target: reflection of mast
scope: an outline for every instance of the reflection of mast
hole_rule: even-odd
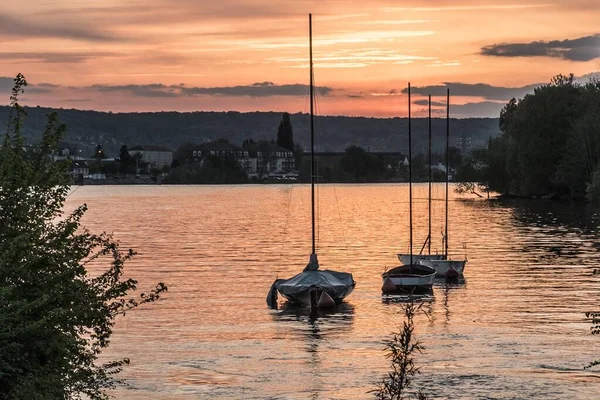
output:
[[[319,352],[319,341],[321,340],[321,336],[318,317],[316,317],[312,311],[309,319],[310,329],[310,334],[307,351],[310,355],[311,362],[310,362],[312,373],[310,374],[312,378],[312,382],[310,390],[311,394],[311,398],[318,399],[323,386],[322,381],[319,377],[319,367],[321,363]]]
[[[448,305],[448,301],[450,288],[448,284],[444,285],[444,290],[443,303],[445,311],[445,315],[444,324],[447,325],[449,324],[450,316],[450,310]]]
[[[444,283],[441,287],[443,290],[443,299],[442,304],[444,308],[444,325],[449,326],[451,313],[449,302],[450,293],[454,291],[459,290],[465,287],[467,281],[463,278],[459,278],[456,282],[448,283],[449,282]]]
[[[280,310],[272,313],[273,320],[283,323],[289,323],[293,324],[293,328],[291,332],[296,333],[302,339],[306,340],[306,352],[310,353],[311,375],[313,380],[307,383],[307,392],[311,393],[310,398],[316,399],[322,397],[323,391],[323,386],[319,344],[321,340],[328,336],[335,335],[342,338],[344,334],[351,331],[354,317],[354,308],[351,304],[343,303],[333,308],[311,310],[286,302]]]

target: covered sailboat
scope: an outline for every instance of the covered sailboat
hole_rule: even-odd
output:
[[[412,215],[412,142],[411,107],[411,88],[409,82],[408,89],[408,110],[409,114],[408,125],[409,130],[408,134],[409,170],[409,218],[410,222],[409,231],[409,251],[407,264],[395,267],[383,273],[382,278],[383,282],[382,289],[383,294],[414,293],[431,291],[435,276],[435,272],[432,268],[419,264],[414,258],[413,252]]]
[[[290,301],[305,306],[313,308],[324,308],[333,307],[338,304],[354,290],[355,282],[350,273],[327,270],[320,270],[315,245],[315,183],[314,132],[314,85],[312,43],[312,15],[309,14],[310,93],[310,121],[311,143],[311,201],[312,223],[312,251],[308,264],[302,272],[289,279],[277,279],[272,285],[267,298],[267,303],[273,307],[277,304],[277,292]]]
[[[275,281],[273,288],[285,298],[294,303],[313,308],[324,308],[333,307],[337,305],[354,290],[355,283],[350,273],[327,270],[318,270],[317,254],[311,254],[311,261],[307,266],[303,272],[289,279],[279,279]]]
[[[435,269],[437,277],[443,277],[447,279],[456,279],[463,276],[465,266],[467,261],[465,256],[465,260],[451,260],[448,254],[448,208],[449,180],[450,169],[449,166],[449,124],[450,120],[449,115],[450,105],[450,92],[448,88],[447,95],[447,105],[446,128],[446,169],[445,218],[445,232],[443,236],[444,248],[444,257],[441,259],[423,259],[419,261],[420,264]]]

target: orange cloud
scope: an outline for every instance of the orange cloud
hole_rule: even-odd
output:
[[[0,76],[10,77],[21,71],[33,82],[51,82],[62,86],[52,92],[28,95],[29,100],[51,106],[78,107],[77,99],[86,99],[80,107],[117,111],[140,110],[274,110],[303,111],[305,99],[289,96],[236,97],[207,93],[197,96],[171,95],[167,88],[138,97],[130,92],[118,97],[87,88],[97,85],[108,87],[135,85],[142,87],[158,83],[166,87],[224,88],[243,87],[255,82],[276,82],[279,86],[308,84],[308,62],[307,13],[314,12],[314,33],[315,77],[319,86],[331,88],[335,94],[323,99],[321,112],[328,114],[377,115],[393,116],[403,113],[405,101],[401,96],[370,96],[369,93],[389,93],[392,88],[403,88],[409,80],[416,86],[432,86],[442,82],[483,83],[499,87],[522,87],[547,80],[555,74],[572,72],[580,76],[598,69],[597,60],[590,56],[591,46],[573,53],[573,57],[548,57],[542,62],[521,52],[519,57],[501,57],[491,53],[515,54],[516,44],[567,42],[596,35],[600,3],[596,0],[530,0],[508,3],[490,0],[430,0],[425,7],[420,0],[373,0],[369,2],[342,2],[330,0],[308,0],[276,3],[271,0],[222,0],[213,2],[190,0],[100,0],[93,2],[28,0],[28,13],[23,16],[20,3],[4,3],[0,16]],[[511,47],[492,47],[497,43]],[[80,88],[73,94],[69,87]]]

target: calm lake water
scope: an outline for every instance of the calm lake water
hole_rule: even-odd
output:
[[[114,237],[140,253],[127,266],[128,275],[137,278],[142,291],[163,280],[170,288],[163,300],[135,311],[118,321],[111,346],[105,355],[109,360],[128,356],[132,362],[122,375],[130,383],[113,394],[119,399],[364,399],[388,370],[382,344],[401,325],[400,304],[382,302],[380,275],[385,268],[397,265],[396,253],[408,250],[408,185],[321,185],[318,190],[319,204],[318,251],[321,267],[352,272],[358,285],[342,308],[311,321],[307,313],[284,306],[275,311],[266,308],[265,297],[276,276],[288,278],[304,269],[310,250],[310,186],[111,186],[77,188],[68,199],[69,208],[85,202],[90,206],[83,223],[93,231],[114,232]],[[600,278],[592,277],[592,270],[600,265],[600,213],[586,205],[523,201],[490,201],[452,197],[450,204],[450,252],[456,259],[464,256],[463,242],[467,245],[466,283],[459,285],[435,285],[433,298],[423,306],[431,314],[417,319],[417,334],[427,350],[415,360],[424,373],[415,383],[434,399],[599,399],[600,370],[583,370],[583,366],[600,356],[600,337],[591,337],[584,312],[600,308]],[[415,186],[415,252],[427,236],[427,185]],[[444,201],[434,201],[433,250],[440,249]],[[443,199],[443,185],[435,185],[434,196]]]

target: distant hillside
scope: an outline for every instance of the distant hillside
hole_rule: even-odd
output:
[[[184,113],[170,112],[148,113],[112,113],[35,107],[26,109],[28,115],[24,125],[24,133],[30,143],[38,140],[45,124],[45,115],[52,111],[57,111],[61,121],[67,125],[67,141],[78,143],[83,152],[91,152],[96,143],[102,143],[108,156],[115,155],[122,144],[133,146],[139,144],[161,145],[174,149],[185,143],[197,143],[222,138],[238,144],[247,139],[275,139],[282,113],[266,112],[240,113],[236,112],[200,112]],[[350,145],[355,144],[374,151],[406,151],[408,122],[407,118],[393,118],[335,117],[316,117],[316,145],[318,151],[342,151]],[[470,138],[473,147],[483,146],[489,138],[498,135],[498,119],[489,118],[451,119],[451,145],[455,145],[463,133]],[[291,118],[295,140],[307,149],[309,144],[308,114],[293,114]],[[421,152],[427,149],[427,119],[413,119],[413,152]],[[442,152],[445,141],[445,119],[433,119],[434,152]],[[7,121],[9,109],[6,105],[0,108],[0,123]]]

